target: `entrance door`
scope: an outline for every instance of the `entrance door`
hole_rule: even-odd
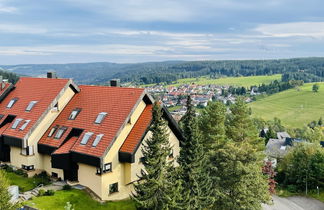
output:
[[[64,180],[73,181],[78,181],[78,167],[77,163],[73,163],[72,161],[70,169],[67,169],[69,170],[64,169]]]

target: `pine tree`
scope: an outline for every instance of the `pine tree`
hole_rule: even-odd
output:
[[[6,178],[4,173],[1,169],[0,171],[0,209],[7,210],[11,210],[16,209],[16,206],[12,203],[10,201],[11,197],[8,191],[8,188],[9,186],[7,178]]]
[[[179,195],[179,181],[172,177],[174,171],[173,162],[168,161],[168,157],[171,152],[171,148],[169,144],[165,121],[163,120],[161,106],[157,103],[155,103],[152,112],[153,119],[150,129],[152,136],[147,140],[142,149],[144,170],[142,171],[138,182],[134,184],[134,188],[135,192],[131,195],[136,204],[139,209],[177,209],[177,199]]]
[[[223,103],[218,101],[219,102],[213,102],[209,103],[207,107],[203,110],[199,119],[199,128],[202,134],[202,143],[204,147],[206,152],[207,152],[214,149],[225,140],[225,119],[226,107]]]
[[[263,160],[261,157],[260,153],[258,154],[251,144],[247,144],[230,141],[220,147],[213,157],[213,161],[216,165],[217,172],[214,176],[218,178],[218,198],[215,204],[214,209],[226,210],[231,209],[243,209],[254,210],[261,209],[261,203],[266,203],[270,198],[267,179],[262,173]]]
[[[231,114],[228,115],[226,123],[226,134],[228,138],[236,142],[242,142],[259,143],[261,142],[259,138],[258,139],[258,134],[257,129],[256,129],[250,116],[250,112],[246,104],[243,99],[244,98],[238,98],[236,102],[230,107]]]
[[[182,202],[184,209],[208,209],[212,205],[214,201],[213,194],[213,189],[211,184],[211,180],[209,176],[209,172],[207,158],[204,154],[203,147],[201,141],[201,135],[198,129],[198,125],[195,111],[191,103],[191,98],[192,97],[188,96],[187,103],[187,112],[183,117],[180,123],[184,135],[184,139],[181,143],[181,147],[180,154],[178,160],[180,167],[180,176],[182,180],[182,184],[183,190],[182,194],[183,198]]]

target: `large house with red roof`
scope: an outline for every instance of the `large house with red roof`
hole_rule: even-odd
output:
[[[152,106],[153,100],[142,88],[127,88],[115,86],[93,86],[83,85],[77,86],[71,79],[43,78],[31,78],[23,77],[14,85],[0,81],[0,161],[26,170],[29,175],[45,171],[54,178],[64,180],[71,185],[82,185],[90,189],[102,200],[115,200],[128,198],[132,189],[132,183],[137,180],[143,166],[141,162],[141,148],[146,139],[151,135],[149,129],[152,118]],[[170,155],[171,159],[179,154],[179,140],[183,137],[177,124],[167,110],[163,108],[163,115],[168,124],[169,140],[174,152]]]

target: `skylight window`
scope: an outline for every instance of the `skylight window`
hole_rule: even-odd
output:
[[[53,135],[57,129],[59,127],[57,126],[56,126],[52,128],[49,133],[48,136],[49,137],[53,136]]]
[[[14,129],[16,129],[17,128],[19,124],[23,119],[19,118],[17,119],[16,119],[11,128]]]
[[[94,147],[96,147],[104,135],[105,134],[98,134],[95,139],[92,145]]]
[[[100,124],[103,120],[107,114],[106,112],[103,112],[99,113],[95,121],[96,124]]]
[[[14,98],[11,100],[10,101],[7,106],[7,108],[11,108],[16,102],[18,99],[19,98]]]
[[[89,140],[93,134],[92,132],[89,132],[85,133],[85,134],[82,139],[81,142],[81,144],[86,145]]]
[[[28,106],[27,105],[26,111],[31,111],[34,106],[38,101],[31,101]]]
[[[25,122],[20,128],[20,130],[24,130],[27,126],[30,121],[31,120],[25,120]]]
[[[60,139],[63,135],[64,133],[67,129],[67,127],[62,127],[60,128],[59,128],[54,138],[56,139]]]
[[[73,110],[70,115],[68,119],[70,120],[74,120],[77,116],[81,110],[80,108],[77,108]]]

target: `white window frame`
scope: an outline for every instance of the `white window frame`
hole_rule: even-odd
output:
[[[104,173],[108,172],[112,172],[112,162],[104,164],[103,171]]]
[[[16,98],[14,98],[10,100],[7,106],[7,108],[12,108],[12,107],[18,99]]]
[[[25,112],[26,111],[31,111],[32,109],[38,101],[31,101],[26,108]]]
[[[80,144],[85,145],[86,145],[92,136],[93,134],[93,132],[86,132],[83,137],[80,143]]]
[[[96,147],[99,143],[104,135],[105,134],[98,134],[95,139],[92,145],[94,147]]]
[[[63,127],[59,128],[54,137],[56,139],[60,139],[64,134],[67,129],[66,127]]]
[[[23,119],[19,118],[17,119],[16,119],[11,128],[14,129],[16,129],[20,123]]]
[[[25,120],[25,123],[18,129],[20,130],[24,130],[27,126],[31,120]]]
[[[96,124],[101,124],[105,117],[106,117],[107,113],[108,112],[102,112],[100,113],[99,113],[95,121]]]

